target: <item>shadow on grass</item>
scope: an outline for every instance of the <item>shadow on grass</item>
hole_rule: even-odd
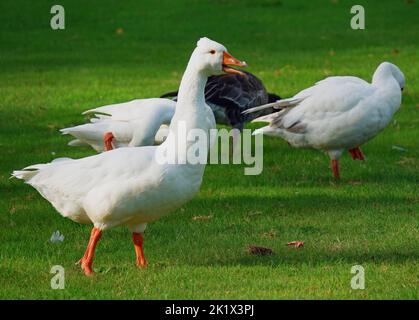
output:
[[[173,261],[175,265],[204,266],[263,266],[270,267],[339,264],[386,263],[401,263],[419,261],[419,253],[409,239],[413,235],[407,235],[406,240],[402,237],[394,239],[381,235],[377,237],[369,232],[369,228],[376,229],[384,229],[401,213],[387,209],[385,213],[379,208],[402,208],[410,205],[404,196],[385,193],[379,196],[366,195],[362,198],[358,195],[326,194],[316,194],[314,189],[313,194],[293,194],[286,196],[243,195],[203,198],[196,198],[182,209],[155,223],[147,236],[146,248],[166,261]],[[54,223],[47,219],[51,214],[59,215],[45,200],[45,206],[35,209],[29,205],[13,218],[18,228],[13,228],[8,232],[23,234],[33,227],[26,223],[43,213],[36,223],[41,229],[53,227],[63,231],[65,220],[60,218],[54,219]],[[304,240],[308,240],[305,247],[298,249],[286,247],[282,236],[266,242],[274,246],[275,256],[253,256],[246,252],[245,245],[264,243],[259,237],[258,231],[274,228],[290,235],[301,235]],[[71,237],[76,243],[71,244],[69,250],[74,251],[78,245],[82,254],[90,226],[83,227],[75,225],[65,227],[70,240],[69,229],[75,232]],[[115,250],[120,250],[118,242],[125,241],[128,249],[129,235],[122,237],[111,230],[104,239],[109,250],[106,254],[111,261]],[[352,221],[357,229],[348,231],[344,245],[335,249],[333,239],[338,235],[334,229],[340,230]],[[23,184],[17,184],[12,187],[16,196],[35,195],[23,200],[27,204],[34,200],[39,201],[36,191],[25,192],[32,188]],[[212,212],[214,217],[205,222],[192,221],[192,216],[203,213]],[[399,215],[405,219],[415,219],[413,212],[411,216]],[[132,253],[130,247],[125,259],[130,259]],[[359,230],[359,224],[364,224],[363,228]],[[116,260],[111,265],[119,265]],[[398,228],[397,222],[392,228]],[[391,222],[384,220],[391,217]],[[379,244],[383,238],[385,243]],[[371,222],[372,226],[364,225]],[[101,245],[103,251],[105,243]],[[49,212],[36,212],[41,210]],[[295,222],[290,222],[291,217]],[[154,259],[157,264],[159,259]]]
[[[359,252],[345,251],[337,253],[316,250],[315,253],[306,254],[302,252],[298,255],[282,252],[271,257],[254,257],[249,255],[236,259],[226,261],[214,262],[215,266],[271,266],[271,267],[312,265],[314,266],[332,264],[352,264],[352,265],[369,263],[373,264],[386,263],[395,263],[402,264],[406,262],[411,262],[418,261],[419,256],[413,249],[411,253],[401,253],[397,250],[391,250],[367,253],[363,252]],[[194,263],[198,266],[202,265],[198,263]]]
[[[404,215],[394,211],[384,214],[376,207],[389,205],[397,207],[407,204],[403,197],[385,194],[379,197],[367,196],[361,200],[354,197],[315,195],[294,196],[289,198],[247,197],[229,197],[218,200],[196,200],[188,206],[186,212],[168,218],[165,222],[161,221],[153,232],[157,231],[153,240],[160,244],[161,233],[175,242],[170,247],[170,254],[179,264],[202,266],[249,266],[314,265],[348,263],[352,264],[363,263],[399,263],[419,261],[419,252],[412,239],[414,234],[397,235],[397,229],[415,218],[414,214]],[[199,224],[192,222],[188,224],[174,223],[189,213],[202,211],[201,207],[210,208],[215,216],[207,222]],[[254,256],[246,252],[246,245],[266,243],[277,253],[270,256]],[[297,235],[308,242],[301,249],[287,247],[284,238]],[[261,230],[268,231],[272,228],[280,232],[278,236],[268,240],[259,237]],[[193,259],[193,252],[200,248],[207,253],[200,259]],[[387,217],[393,220],[400,214],[400,223],[388,227]],[[353,222],[352,230],[341,236],[337,230],[346,229]],[[190,255],[182,250],[182,246],[192,246]],[[182,239],[178,239],[177,234],[191,234]],[[295,215],[295,224],[288,223]],[[277,210],[278,200],[283,205]],[[231,246],[225,242],[229,238]],[[337,237],[343,239],[339,243]],[[308,222],[307,216],[313,223]],[[189,241],[193,237],[193,244]],[[359,207],[359,213],[355,210]],[[247,234],[249,239],[243,236]]]
[[[234,213],[236,207],[239,211],[236,214],[241,215],[254,212],[263,212],[263,215],[278,212],[287,212],[294,209],[302,209],[310,215],[314,212],[322,212],[324,213],[329,211],[346,213],[350,210],[358,209],[363,212],[369,208],[373,210],[380,206],[390,205],[396,207],[404,205],[408,205],[406,197],[401,195],[396,195],[384,192],[378,196],[377,195],[371,196],[368,192],[363,195],[355,194],[344,196],[341,194],[318,194],[314,190],[312,194],[300,194],[264,196],[247,195],[229,196],[196,199],[192,201],[187,205],[188,209],[195,210],[192,208],[207,208],[209,211],[221,208],[223,212]]]

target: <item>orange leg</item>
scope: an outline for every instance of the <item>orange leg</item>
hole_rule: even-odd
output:
[[[77,265],[81,264],[80,265],[87,259],[89,248],[91,244],[93,238],[96,231],[96,229],[94,228],[92,228],[91,233],[87,247],[83,257],[77,262],[76,261],[76,265]]]
[[[114,135],[110,132],[106,132],[104,136],[104,141],[105,149],[106,151],[113,150],[112,141],[114,139]]]
[[[90,276],[94,273],[92,269],[93,260],[94,256],[94,252],[97,244],[102,235],[102,231],[95,227],[92,230],[88,245],[85,253],[82,259],[80,260],[81,266],[86,276]]]
[[[143,268],[147,267],[147,262],[144,255],[143,246],[143,242],[144,240],[142,234],[134,232],[132,238],[133,236],[133,241],[136,254],[136,263],[138,267]]]
[[[339,164],[338,160],[331,160],[331,166],[333,173],[333,174],[336,179],[340,179]]]
[[[365,159],[363,154],[359,147],[355,147],[357,148],[350,149],[348,150],[351,155],[353,160],[363,160]]]

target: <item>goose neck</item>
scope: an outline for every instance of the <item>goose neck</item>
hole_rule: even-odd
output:
[[[179,89],[177,105],[176,109],[191,108],[196,108],[205,104],[205,98],[204,93],[205,87],[207,80],[207,75],[204,74],[204,72],[196,70],[193,66],[189,65],[186,70],[182,78],[181,83]]]

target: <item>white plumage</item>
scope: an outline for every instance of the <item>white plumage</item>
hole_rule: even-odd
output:
[[[72,146],[89,145],[97,151],[101,152],[105,150],[104,138],[107,133],[112,133],[112,144],[113,148],[147,146],[162,142],[165,137],[163,133],[167,131],[158,132],[161,126],[170,124],[171,119],[175,111],[176,103],[172,100],[160,98],[152,98],[148,99],[139,99],[128,102],[116,104],[100,107],[86,111],[82,114],[93,114],[96,116],[91,119],[91,123],[84,124],[59,130],[64,134],[69,134],[77,138],[68,144]]]
[[[178,126],[184,126],[187,133],[194,129],[199,129],[206,133],[207,139],[206,157],[209,146],[209,130],[215,128],[215,120],[212,110],[205,104],[204,89],[208,75],[221,74],[225,62],[225,47],[204,37],[199,42],[191,57],[181,82],[176,110],[171,123],[169,136],[162,145],[130,148],[122,148],[76,160],[66,158],[56,160],[50,163],[33,165],[22,170],[13,172],[13,176],[24,180],[32,186],[60,212],[63,216],[80,223],[93,223],[94,226],[86,252],[80,262],[86,276],[93,273],[92,266],[94,251],[103,230],[122,225],[126,226],[132,231],[138,266],[145,267],[146,263],[142,247],[143,239],[142,235],[147,224],[174,210],[192,198],[199,191],[206,163],[191,163],[187,161],[183,164],[161,162],[162,155],[179,159],[185,156],[178,150],[187,150],[196,143],[177,133]],[[99,108],[112,115],[114,106]]]
[[[294,97],[248,110],[249,113],[266,107],[285,108],[279,112],[259,118],[253,121],[265,121],[271,124],[256,130],[253,134],[264,134],[283,138],[294,147],[312,148],[326,151],[330,156],[335,177],[339,178],[338,160],[345,150],[349,150],[354,159],[364,159],[359,147],[374,137],[388,125],[394,113],[399,109],[401,102],[401,91],[404,87],[405,81],[404,75],[396,65],[384,61],[375,71],[371,84],[359,78],[348,76],[327,78],[300,92]]]

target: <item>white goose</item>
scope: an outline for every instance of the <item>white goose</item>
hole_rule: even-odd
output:
[[[91,118],[91,123],[84,124],[72,127],[66,128],[59,130],[64,134],[69,134],[77,138],[68,143],[72,146],[89,145],[97,151],[112,150],[112,148],[146,146],[162,142],[166,136],[162,133],[166,131],[158,132],[162,125],[169,125],[174,114],[176,103],[170,99],[154,98],[148,99],[138,99],[128,102],[104,106],[86,111],[82,114],[95,114],[95,118]]]
[[[300,92],[292,98],[253,108],[245,112],[252,112],[271,107],[284,109],[276,113],[253,120],[269,122],[269,125],[256,130],[253,134],[262,134],[281,137],[295,147],[312,148],[326,151],[331,159],[331,166],[335,178],[340,178],[338,161],[344,151],[348,149],[353,159],[365,160],[359,147],[374,137],[388,125],[394,113],[399,109],[401,102],[401,92],[405,85],[405,77],[399,68],[393,64],[384,61],[378,67],[373,76],[371,84],[359,78],[350,76],[336,77],[329,77]]]
[[[184,151],[197,144],[178,132],[180,127],[186,128],[187,133],[194,129],[199,129],[206,134],[207,144],[209,139],[209,130],[215,128],[214,114],[205,102],[204,89],[208,76],[233,70],[226,65],[244,66],[246,64],[229,55],[224,46],[206,38],[201,38],[193,52],[181,81],[175,114],[171,123],[169,136],[162,145],[130,148],[121,148],[77,160],[69,159],[59,159],[50,163],[33,165],[12,174],[16,178],[23,179],[32,186],[64,216],[76,222],[94,225],[86,251],[80,263],[86,275],[92,274],[93,257],[96,245],[104,230],[121,225],[126,226],[132,231],[138,266],[143,267],[147,265],[143,251],[143,233],[147,224],[171,212],[191,199],[199,191],[206,163],[194,163],[186,161]],[[175,164],[162,162],[162,156],[178,159]]]

